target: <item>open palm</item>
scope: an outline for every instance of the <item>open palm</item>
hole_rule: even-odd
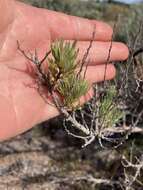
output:
[[[55,116],[58,114],[56,108],[45,103],[35,88],[31,88],[28,84],[34,83],[33,74],[30,70],[30,64],[26,58],[17,50],[17,40],[19,41],[22,49],[26,51],[34,52],[35,48],[37,49],[39,58],[42,58],[49,49],[52,41],[60,38],[71,41],[73,40],[77,40],[77,45],[79,48],[79,59],[82,57],[88,46],[95,28],[95,39],[89,55],[90,64],[88,68],[86,77],[89,82],[95,82],[102,81],[104,77],[104,70],[109,51],[112,34],[112,29],[107,24],[93,20],[84,19],[55,12],[36,8],[14,1],[4,0],[6,1],[0,2],[0,12],[0,139],[3,140],[20,133],[40,122]],[[110,61],[123,60],[127,58],[128,54],[128,48],[122,43],[113,42],[110,59]],[[108,64],[106,74],[106,79],[112,79],[115,75],[115,69],[112,64]],[[1,19],[4,15],[5,15],[5,19]],[[86,99],[89,99],[87,95]]]

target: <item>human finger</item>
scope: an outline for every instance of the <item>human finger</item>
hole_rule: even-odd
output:
[[[0,1],[0,32],[1,32],[6,29],[9,24],[13,21],[14,15],[14,2],[13,0],[9,1],[7,0],[3,0],[5,1]]]
[[[79,17],[72,16],[61,13],[56,12],[52,11],[45,11],[45,16],[46,14],[45,21],[45,27],[50,27],[51,35],[52,39],[62,38],[66,40],[90,40],[94,38],[94,40],[105,41],[111,40],[113,31],[111,27],[107,24],[106,23],[94,20],[94,21],[87,19]],[[95,32],[95,36],[93,38],[93,32]]]
[[[110,64],[105,65],[104,63],[104,65],[100,65],[92,66],[87,67],[87,70],[84,66],[82,72],[82,76],[83,75],[85,74],[85,78],[89,83],[90,85],[95,82],[100,82],[104,80],[104,79],[106,80],[110,80],[114,78],[116,73],[116,71],[114,65]],[[85,68],[86,70],[86,75],[85,72]]]
[[[8,28],[9,29],[11,24],[14,19],[14,2],[13,0],[9,1],[7,0],[3,0],[5,1],[0,1],[0,51],[3,46],[3,44],[6,38],[6,33],[8,32]]]
[[[108,61],[110,62],[115,61],[119,61],[127,59],[129,52],[128,48],[125,44],[117,42],[112,42],[112,45],[111,42],[93,42],[91,49],[89,50],[89,54],[86,60],[90,62],[90,64],[102,64]],[[87,51],[90,42],[82,41],[81,43],[81,41],[77,43],[77,47],[79,50],[79,52],[78,59],[82,59],[84,55]],[[107,60],[108,59],[110,60]]]

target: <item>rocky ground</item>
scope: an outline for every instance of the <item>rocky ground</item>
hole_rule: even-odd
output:
[[[73,190],[104,189],[104,185],[108,190],[108,181],[103,179],[111,179],[116,176],[115,173],[120,170],[120,159],[119,152],[115,150],[102,150],[99,146],[91,145],[84,149],[81,148],[80,143],[76,140],[70,137],[60,128],[55,127],[51,128],[45,130],[45,127],[39,126],[34,129],[26,133],[6,142],[0,143],[0,190]]]

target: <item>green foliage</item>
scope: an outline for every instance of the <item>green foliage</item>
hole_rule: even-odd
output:
[[[70,109],[74,107],[74,103],[79,100],[80,97],[86,94],[89,89],[89,86],[87,82],[80,74],[79,72],[77,75],[77,69],[79,65],[76,60],[77,60],[78,50],[76,50],[76,43],[65,42],[62,40],[58,41],[57,41],[51,45],[52,57],[53,58],[48,59],[48,67],[50,75],[50,83],[55,86],[55,89],[60,95],[63,99],[63,104]]]
[[[81,77],[76,77],[78,76],[74,74],[70,74],[70,75],[66,77],[62,80],[60,80],[57,88],[58,92],[64,97],[64,105],[65,105],[69,108],[70,108],[74,107],[74,103],[79,100],[80,97],[86,94],[89,89],[89,85],[88,85],[87,81],[83,80],[83,78]]]
[[[57,67],[60,71],[61,73],[65,75],[65,74],[69,74],[71,72],[76,69],[77,66],[76,61],[78,53],[78,49],[77,51],[75,47],[76,45],[75,41],[74,43],[66,43],[63,41],[57,41],[57,42],[52,44],[51,48],[52,54],[54,59],[50,59],[49,62],[50,63],[52,63],[48,66],[51,68],[52,67],[56,68]]]
[[[101,101],[99,110],[99,114],[101,118],[101,121],[99,122],[103,123],[103,126],[107,128],[107,127],[111,127],[115,125],[119,120],[120,119],[122,118],[124,114],[123,111],[120,110],[115,102],[115,98],[117,97],[117,93],[116,88],[115,86],[111,85],[107,90],[105,95]]]

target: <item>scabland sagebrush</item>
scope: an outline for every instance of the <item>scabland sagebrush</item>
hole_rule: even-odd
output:
[[[121,92],[126,85],[122,85],[118,88],[117,84],[113,81],[111,82],[105,82],[94,85],[95,94],[92,100],[86,103],[84,107],[86,109],[81,109],[81,105],[77,104],[82,95],[83,96],[87,94],[90,87],[88,83],[85,79],[85,76],[88,65],[87,59],[89,52],[92,47],[92,39],[82,61],[77,61],[78,53],[79,51],[76,47],[76,42],[70,43],[62,40],[58,40],[51,44],[50,51],[46,53],[45,57],[40,61],[36,52],[34,56],[30,57],[21,49],[18,42],[18,48],[25,57],[35,64],[38,73],[37,74],[38,79],[41,85],[44,85],[51,96],[54,104],[57,108],[60,113],[64,115],[65,119],[64,126],[68,134],[81,139],[84,140],[83,148],[89,144],[97,138],[101,146],[103,146],[102,140],[112,142],[118,145],[122,143],[128,136],[131,132],[131,128],[123,124],[117,127],[116,126],[120,119],[124,118],[125,114],[125,110],[120,108],[120,90]],[[109,50],[109,54],[107,59],[107,63],[109,62],[112,45],[111,41],[111,46]],[[43,63],[47,65],[48,69],[44,69],[44,67],[42,67]],[[106,74],[106,65],[105,67],[105,76]]]

